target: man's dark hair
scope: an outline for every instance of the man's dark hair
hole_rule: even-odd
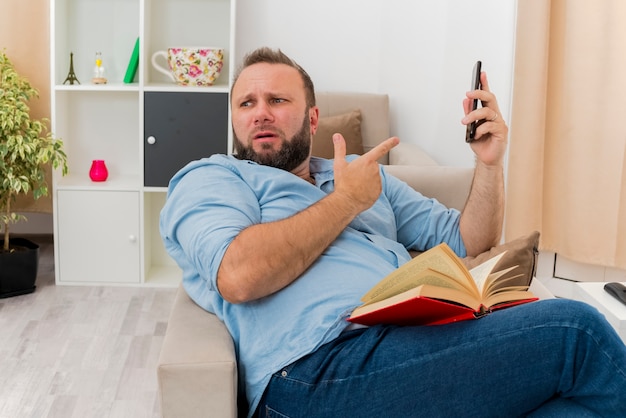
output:
[[[284,64],[296,69],[300,73],[305,89],[307,109],[316,105],[315,96],[314,85],[308,73],[298,64],[279,49],[275,50],[268,47],[261,47],[247,54],[244,58],[243,63],[236,73],[231,88],[231,93],[242,71],[249,66],[260,63],[277,64]]]

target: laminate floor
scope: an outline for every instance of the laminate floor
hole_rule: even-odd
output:
[[[41,244],[39,273],[35,293],[0,300],[0,418],[45,417],[80,418],[97,417],[160,417],[156,365],[175,292],[174,288],[107,287],[83,286],[56,286],[54,282],[54,261],[51,237],[40,237],[35,240]]]

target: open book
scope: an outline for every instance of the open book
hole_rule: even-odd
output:
[[[353,311],[348,321],[366,325],[385,324],[408,325],[430,325],[441,324],[480,317],[495,310],[533,301],[538,299],[528,290],[528,286],[515,285],[510,282],[519,282],[520,275],[515,273],[516,265],[496,272],[492,271],[504,253],[499,254],[468,271],[463,263],[447,244],[443,243],[423,253],[401,266],[383,279],[361,298],[363,304]]]

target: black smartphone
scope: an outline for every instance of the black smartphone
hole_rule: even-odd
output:
[[[482,88],[480,78],[482,63],[479,59],[475,64],[473,69],[472,78],[471,90],[476,90]],[[474,141],[475,134],[476,128],[480,125],[481,121],[475,121],[467,125],[466,130],[466,137],[465,139],[467,143]],[[472,100],[471,111],[476,110],[478,106],[478,99]]]

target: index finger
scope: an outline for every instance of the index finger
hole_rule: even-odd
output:
[[[373,148],[361,157],[367,157],[373,160],[377,160],[381,157],[388,153],[394,147],[399,144],[399,137],[390,137]]]
[[[484,107],[489,107],[496,108],[493,110],[499,111],[496,98],[490,88],[486,72],[482,72],[481,75],[482,91],[487,92],[486,97],[480,99]]]

